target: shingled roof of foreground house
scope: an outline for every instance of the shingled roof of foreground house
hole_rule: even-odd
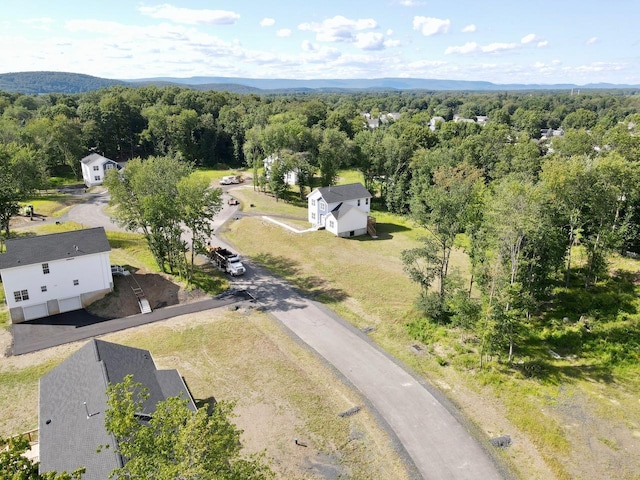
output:
[[[196,407],[186,385],[177,370],[158,370],[149,351],[93,339],[40,379],[39,402],[39,426],[40,472],[55,471],[73,471],[81,466],[87,468],[82,480],[105,480],[113,469],[123,466],[123,460],[115,451],[115,438],[106,431],[104,424],[107,398],[106,391],[109,384],[119,383],[128,375],[132,375],[134,381],[142,384],[148,389],[149,397],[144,403],[143,413],[152,414],[158,402],[180,395],[187,399],[189,408],[195,411]],[[109,448],[97,449],[102,445],[109,445]]]

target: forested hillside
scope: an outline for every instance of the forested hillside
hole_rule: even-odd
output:
[[[24,94],[70,93],[79,93],[97,90],[101,88],[105,88],[113,85],[126,84],[123,81],[107,79],[80,74],[61,72],[22,72],[18,73],[10,73],[0,74],[0,91],[13,92],[18,92]]]

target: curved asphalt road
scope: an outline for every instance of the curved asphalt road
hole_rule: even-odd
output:
[[[479,442],[430,391],[430,387],[418,380],[405,368],[375,345],[363,334],[320,304],[303,297],[285,282],[272,276],[247,262],[247,274],[233,281],[237,287],[244,288],[277,319],[293,333],[332,365],[367,398],[370,404],[393,432],[423,478],[449,480],[488,480],[506,478],[507,474],[500,469]],[[107,229],[118,229],[102,211],[109,198],[105,195],[88,195],[90,202],[73,207],[66,216],[70,220],[89,226],[103,226]],[[216,229],[234,216],[236,210],[227,205],[225,195],[225,206],[213,223]],[[216,239],[217,244],[224,243]]]

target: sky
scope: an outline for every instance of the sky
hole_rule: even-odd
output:
[[[32,71],[63,71],[114,79],[208,76],[295,79],[343,79],[395,77],[452,80],[487,81],[499,84],[547,84],[570,83],[580,85],[591,83],[640,84],[640,0],[562,0],[533,2],[521,0],[305,0],[170,0],[166,2],[113,0],[0,0],[0,73]]]

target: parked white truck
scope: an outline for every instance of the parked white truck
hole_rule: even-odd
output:
[[[242,176],[243,175],[231,175],[229,176],[225,176],[221,179],[219,183],[222,185],[226,185],[237,184],[242,183],[244,180]]]
[[[240,259],[239,255],[230,251],[230,250],[220,247],[208,247],[208,255],[212,263],[225,272],[233,276],[239,276],[244,274],[246,270]]]

